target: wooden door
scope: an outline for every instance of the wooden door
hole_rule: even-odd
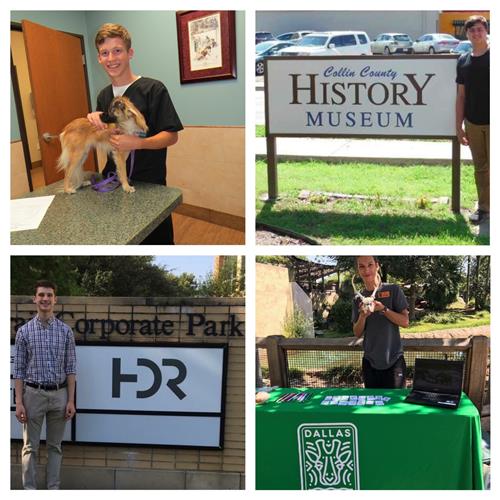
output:
[[[22,26],[25,43],[41,152],[41,155],[46,185],[52,183],[63,178],[63,173],[56,170],[57,160],[61,152],[60,142],[57,138],[47,142],[42,139],[43,133],[60,134],[65,125],[75,118],[86,116],[90,109],[84,63],[80,38],[23,19]],[[96,170],[95,163],[95,157],[91,153],[85,164],[85,170]]]

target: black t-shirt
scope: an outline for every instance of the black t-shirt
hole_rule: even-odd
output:
[[[130,99],[143,115],[149,128],[147,136],[151,137],[162,131],[176,132],[184,129],[166,88],[160,81],[144,77],[140,77],[127,88],[123,95]],[[142,181],[157,184],[166,185],[166,162],[167,148],[155,150],[136,150],[135,155],[132,180]],[[110,84],[100,92],[97,99],[97,111],[107,111],[114,96],[112,87]],[[114,161],[109,156],[103,174],[117,170]],[[130,172],[130,155],[127,161],[127,168]]]
[[[462,55],[458,60],[457,65],[457,72],[456,83],[461,84],[465,86],[465,118],[470,122],[477,125],[489,125],[490,121],[490,52],[489,49],[482,56],[473,56],[470,52]]]

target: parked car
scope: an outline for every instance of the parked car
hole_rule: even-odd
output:
[[[413,42],[408,34],[400,33],[384,33],[378,35],[371,43],[371,49],[373,54],[381,54],[388,55],[400,53],[413,53]]]
[[[451,35],[449,34],[435,33],[433,34],[426,34],[418,38],[413,44],[414,53],[427,53],[431,54],[438,53],[448,53],[458,45],[460,41]]]
[[[273,56],[277,55],[278,51],[285,48],[296,44],[290,41],[280,41],[274,40],[272,41],[268,41],[257,44],[255,48],[256,52],[255,71],[256,75],[259,76],[263,75],[265,71],[264,61],[266,57]]]
[[[449,52],[453,53],[457,53],[460,54],[469,52],[472,50],[472,46],[471,42],[467,40],[463,40],[453,49]]]
[[[312,29],[307,31],[297,31],[284,33],[277,36],[276,37],[277,40],[284,41],[290,41],[296,43],[306,36],[312,33],[313,33]]]
[[[270,40],[274,40],[275,38],[272,33],[265,31],[259,31],[255,33],[255,44]]]
[[[295,45],[281,50],[278,55],[286,55],[290,56],[295,55],[299,56],[318,55],[371,55],[371,50],[369,37],[365,32],[357,31],[335,31],[331,32],[320,32],[307,35]]]

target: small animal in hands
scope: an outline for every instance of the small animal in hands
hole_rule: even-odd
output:
[[[83,165],[89,153],[92,148],[111,154],[116,165],[118,178],[124,191],[130,194],[136,190],[130,185],[127,178],[126,163],[130,151],[118,151],[111,146],[110,139],[113,134],[144,135],[148,129],[144,117],[129,99],[123,96],[113,98],[111,103],[108,112],[101,115],[102,121],[106,123],[107,129],[97,130],[86,118],[78,118],[72,121],[67,125],[59,136],[62,148],[62,152],[58,160],[58,170],[64,171],[64,193],[74,194],[78,188],[85,184],[85,177],[83,171]]]

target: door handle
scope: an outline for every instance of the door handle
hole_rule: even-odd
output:
[[[59,135],[50,134],[49,132],[46,132],[42,134],[42,138],[46,143],[50,143],[53,139],[59,138]]]

